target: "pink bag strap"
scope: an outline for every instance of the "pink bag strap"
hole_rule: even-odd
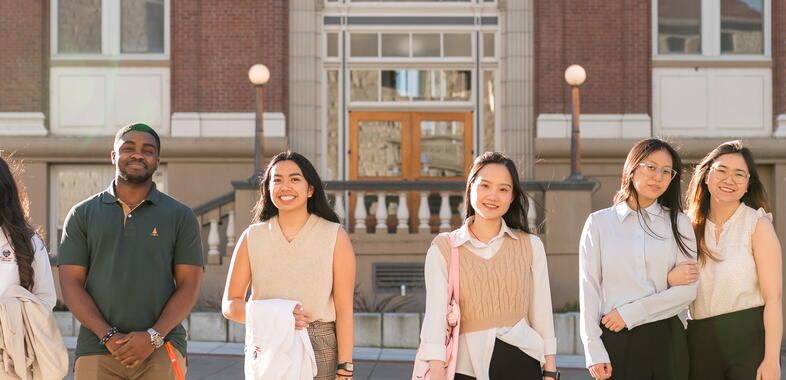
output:
[[[458,247],[455,247],[453,243],[454,238],[452,232],[449,235],[450,240],[451,252],[451,256],[449,265],[448,288],[448,301],[449,305],[454,299],[458,304],[459,296],[459,252]]]

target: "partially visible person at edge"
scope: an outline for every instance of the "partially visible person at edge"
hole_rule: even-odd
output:
[[[692,221],[698,244],[698,276],[701,280],[696,300],[691,304],[687,332],[690,361],[690,378],[694,380],[715,379],[738,380],[780,380],[780,354],[783,329],[781,247],[773,226],[770,207],[751,152],[741,141],[730,141],[722,144],[707,154],[694,171],[687,196],[688,214]],[[674,269],[669,277],[670,285],[677,286],[695,282],[696,264],[686,264]]]
[[[1,312],[3,321],[0,325],[0,337],[4,342],[3,356],[0,360],[0,378],[22,374],[31,374],[31,378],[37,379],[42,377],[61,378],[66,375],[68,368],[67,352],[61,337],[57,330],[52,310],[56,303],[56,292],[48,254],[43,241],[28,221],[28,211],[23,187],[14,179],[15,166],[13,162],[0,156],[0,302],[3,306]],[[21,347],[8,347],[11,342],[18,342]],[[24,332],[33,330],[37,333],[33,337]],[[7,333],[15,336],[19,339],[10,336],[2,337]],[[24,305],[35,305],[34,309]],[[30,346],[25,345],[26,340],[30,342]],[[13,334],[14,329],[21,334]],[[12,306],[23,306],[17,309]],[[47,322],[51,329],[47,330]],[[21,353],[21,357],[14,354]]]
[[[427,252],[425,266],[426,296],[426,309],[421,334],[420,360],[429,361],[432,380],[446,380],[446,319],[448,299],[448,268],[452,247],[459,248],[459,301],[461,316],[455,379],[504,380],[557,379],[555,359],[556,347],[548,272],[544,247],[540,239],[533,233],[527,221],[528,202],[519,181],[518,172],[512,160],[498,152],[486,152],[475,159],[466,184],[465,195],[466,202],[464,223],[459,229],[438,235]]]
[[[273,156],[260,182],[260,197],[254,211],[253,222],[241,235],[231,261],[222,306],[224,317],[245,324],[246,301],[247,289],[251,286],[251,300],[275,299],[287,299],[301,302],[294,312],[296,330],[306,328],[315,354],[318,372],[314,380],[352,379],[354,368],[352,357],[354,341],[353,304],[356,261],[348,234],[340,225],[338,217],[328,203],[321,180],[313,166],[305,157],[295,152],[287,151]]]
[[[688,377],[687,346],[683,322],[679,316],[696,297],[696,283],[669,287],[667,277],[675,266],[685,261],[695,260],[695,237],[689,220],[682,212],[680,182],[683,166],[677,153],[667,142],[653,138],[640,141],[630,150],[623,168],[620,188],[614,198],[614,206],[593,213],[587,218],[580,241],[580,333],[583,341],[587,368],[594,379],[637,380],[641,379],[664,380],[682,380]]]
[[[116,169],[115,179],[105,190],[75,205],[66,216],[61,245],[58,253],[60,283],[65,303],[81,323],[76,347],[75,380],[120,379],[174,379],[175,372],[164,344],[171,341],[177,366],[185,374],[186,333],[180,322],[188,315],[198,297],[203,273],[203,263],[199,223],[190,208],[158,190],[152,178],[160,163],[161,143],[158,134],[146,124],[137,123],[124,126],[116,134],[110,157]]]
[[[27,215],[27,206],[24,202],[25,197],[23,188],[15,181],[12,167],[4,157],[0,157],[0,254],[0,295],[4,294],[12,285],[19,285],[26,289],[39,298],[50,310],[54,308],[57,300],[54,282],[47,251],[43,241],[30,224]]]

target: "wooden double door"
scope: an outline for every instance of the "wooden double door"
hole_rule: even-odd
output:
[[[406,181],[429,180],[465,180],[472,161],[473,133],[471,112],[350,112],[350,131],[349,172],[351,180],[401,180]],[[419,198],[416,191],[408,194],[408,203],[411,219],[411,226],[416,225]],[[349,203],[354,210],[355,201]]]

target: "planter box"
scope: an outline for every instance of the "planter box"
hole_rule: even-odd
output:
[[[354,334],[355,346],[360,347],[382,347],[382,317],[380,313],[354,313]]]
[[[190,314],[189,331],[189,337],[191,340],[202,341],[206,341],[227,342],[227,321],[220,312],[194,312]]]
[[[420,313],[385,313],[383,316],[383,337],[382,342],[384,347],[395,348],[417,348],[419,344],[420,324]]]

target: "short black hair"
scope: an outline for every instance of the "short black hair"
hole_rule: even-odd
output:
[[[146,124],[142,123],[130,123],[120,128],[117,132],[115,136],[114,142],[115,144],[126,134],[132,131],[136,131],[143,132],[150,134],[155,139],[157,147],[158,152],[159,156],[161,152],[161,145],[160,138],[156,131],[151,127]]]

